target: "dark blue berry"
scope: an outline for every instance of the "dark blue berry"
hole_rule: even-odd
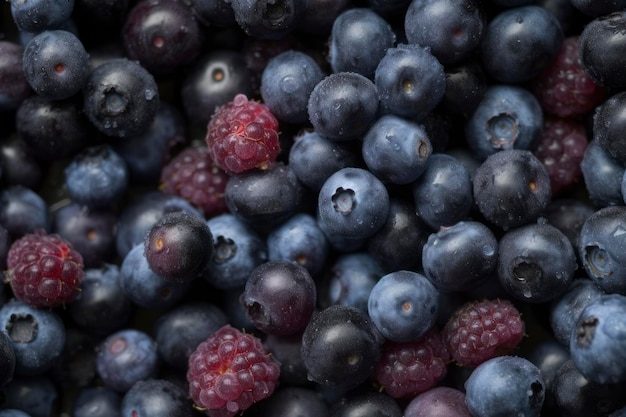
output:
[[[8,232],[10,236],[14,239],[39,229],[49,230],[51,221],[48,206],[42,196],[30,189],[22,186],[16,185],[5,189],[0,192],[0,223]]]
[[[432,154],[426,163],[424,172],[411,185],[411,189],[417,214],[432,229],[436,230],[443,226],[450,226],[464,219],[469,215],[474,203],[471,177],[464,165],[454,157],[446,154]]]
[[[309,119],[316,132],[329,139],[337,141],[354,140],[364,134],[375,120],[379,110],[379,97],[377,89],[373,82],[361,74],[350,72],[339,72],[322,79],[314,88],[309,97],[307,108]]]
[[[593,118],[593,138],[598,145],[611,157],[623,164],[626,162],[626,142],[619,132],[626,128],[626,119],[624,115],[626,107],[626,92],[621,92],[613,95],[596,108]]]
[[[359,168],[344,168],[329,177],[322,187],[318,197],[318,209],[319,221],[327,234],[336,235],[351,239],[361,239],[370,237],[380,229],[386,221],[389,209],[389,196],[384,184],[369,171]]]
[[[84,100],[84,109],[88,118],[99,131],[108,136],[117,137],[127,137],[139,134],[149,127],[155,116],[159,106],[159,90],[153,76],[137,62],[124,58],[117,58],[108,61],[98,66],[90,73],[83,90]]]
[[[58,414],[60,408],[61,392],[49,374],[43,374],[28,376],[18,376],[2,390],[0,397],[2,410],[7,410],[7,417],[45,417]],[[15,414],[17,409],[23,414]]]
[[[155,341],[148,334],[136,329],[129,328],[112,333],[98,345],[97,368],[98,374],[106,386],[118,392],[126,392],[137,382],[155,376],[159,368],[159,358]]]
[[[377,66],[375,74],[375,85],[379,93],[381,112],[418,120],[422,119],[437,106],[444,96],[446,87],[446,78],[443,66],[426,47],[414,44],[401,44],[394,48],[389,48]]]
[[[55,311],[43,309],[36,309],[16,299],[12,299],[0,308],[0,330],[8,336],[14,347],[16,360],[15,369],[16,375],[37,375],[49,370],[60,357],[65,343],[66,335],[65,327],[61,318]]]
[[[78,37],[69,31],[61,30],[51,30],[42,32],[29,41],[24,51],[23,60],[24,73],[29,84],[36,93],[46,98],[55,100],[67,98],[79,92],[86,81],[89,74],[89,57]]]
[[[76,417],[119,417],[122,397],[119,393],[109,388],[103,387],[90,387],[82,390],[77,394],[72,408],[73,416]]]
[[[147,379],[136,382],[124,395],[121,405],[121,416],[128,417],[194,417],[194,411],[187,393],[184,389],[172,382],[162,379]]]
[[[266,39],[279,39],[296,29],[298,24],[305,14],[306,8],[306,1],[302,0],[231,0],[231,5],[234,11],[235,19],[239,25],[245,32],[248,36]]]
[[[242,220],[230,213],[227,213],[210,218],[207,222],[213,236],[214,255],[205,268],[203,276],[209,284],[219,289],[242,288],[254,269],[268,260],[267,248],[266,243],[258,232]]]
[[[316,417],[328,415],[328,406],[324,401],[321,395],[312,389],[300,387],[283,387],[276,390],[271,397],[255,406],[254,411],[256,417],[292,416],[303,417]]]
[[[365,134],[362,141],[362,150],[363,158],[369,170],[384,182],[399,184],[407,184],[416,180],[425,170],[432,152],[432,145],[424,127],[415,123],[395,115],[384,115],[375,121]]]
[[[580,165],[587,192],[592,203],[597,207],[601,207],[624,204],[624,197],[621,190],[625,169],[623,164],[613,158],[594,140],[587,145]]]
[[[469,59],[460,64],[452,66],[445,67],[446,83],[445,93],[440,103],[440,107],[451,113],[471,115],[482,100],[486,91],[488,88],[487,77],[481,64],[477,59]]]
[[[392,398],[385,393],[381,392],[365,392],[353,391],[339,399],[339,400],[332,404],[330,411],[330,417],[354,417],[358,416],[367,417],[399,417],[403,416],[402,410],[399,404]]]
[[[313,89],[324,77],[324,73],[316,61],[309,55],[303,52],[292,50],[288,50],[277,55],[269,60],[262,73],[260,91],[263,101],[277,118],[288,123],[302,123],[308,121],[307,108],[309,97]]]
[[[129,179],[127,166],[124,160],[108,145],[100,145],[86,148],[74,157],[65,170],[65,183],[69,194],[73,201],[90,209],[100,208],[110,206],[122,198],[128,187]]]
[[[333,72],[353,72],[361,74],[370,79],[374,79],[376,67],[388,49],[394,46],[396,38],[390,24],[373,10],[366,8],[349,8],[335,18],[330,35],[329,56],[330,65]]]
[[[481,55],[484,68],[488,75],[503,83],[517,83],[528,81],[536,76],[552,62],[559,52],[564,36],[558,18],[547,9],[536,5],[525,5],[504,10],[498,14],[489,22],[481,43]]]
[[[23,70],[23,48],[17,43],[5,40],[0,41],[0,110],[3,111],[16,109],[24,99],[31,95],[33,92],[27,80]]]
[[[423,248],[422,255],[422,265],[425,275],[442,291],[462,291],[470,289],[479,283],[489,279],[496,269],[498,256],[498,241],[492,230],[480,222],[467,220],[459,222],[448,227],[443,227],[437,232],[431,234]]]
[[[465,135],[467,144],[474,152],[477,158],[484,159],[488,156],[501,150],[514,149],[532,150],[539,143],[543,120],[543,114],[540,104],[534,95],[527,90],[518,86],[508,85],[492,85],[486,90],[482,99],[465,124]]]
[[[23,31],[38,32],[43,30],[56,28],[63,24],[71,16],[74,6],[74,0],[10,0],[11,12],[14,21],[19,30]]]
[[[416,272],[402,270],[389,273],[382,277],[371,290],[368,300],[368,312],[373,322],[384,337],[389,340],[396,342],[406,342],[415,341],[432,329],[436,322],[439,306],[439,291],[425,276]]]
[[[13,380],[16,364],[16,357],[15,350],[13,343],[8,334],[4,332],[0,332],[0,388],[2,388]]]
[[[417,0],[411,1],[405,15],[404,26],[408,42],[430,48],[434,56],[444,65],[456,64],[465,60],[479,45],[487,24],[486,17],[480,4],[473,0]]]

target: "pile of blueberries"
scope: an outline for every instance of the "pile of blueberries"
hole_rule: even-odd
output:
[[[266,349],[281,365],[277,391],[242,413],[249,417],[578,416],[626,416],[626,117],[626,0],[10,0],[0,5],[0,266],[5,271],[11,243],[36,231],[60,235],[82,255],[84,274],[76,299],[57,307],[35,308],[13,296],[9,271],[0,290],[0,417],[181,417],[205,415],[188,396],[187,359],[200,343],[227,324],[260,337]],[[444,378],[422,393],[394,399],[373,377],[384,342],[410,343],[442,329],[460,307],[481,299],[510,301],[521,314],[526,331],[521,344],[476,368],[448,363]],[[279,122],[280,152],[275,162],[240,173],[218,173],[190,156],[188,167],[175,158],[193,148],[206,146],[207,126],[216,109],[242,94],[266,105]],[[166,190],[164,184],[176,174],[183,180]]]

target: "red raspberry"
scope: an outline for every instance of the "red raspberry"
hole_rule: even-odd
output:
[[[540,142],[533,153],[545,165],[548,170],[553,195],[574,185],[583,175],[580,167],[588,141],[585,126],[581,123],[572,119],[562,119],[548,116],[544,118]]]
[[[579,36],[572,36],[564,40],[559,53],[553,62],[537,77],[531,83],[531,89],[546,112],[562,117],[583,115],[589,112],[606,99],[606,89],[598,85],[585,73],[580,59],[579,48]]]
[[[202,342],[190,356],[187,377],[190,395],[196,406],[204,411],[211,417],[231,417],[242,411],[247,409],[254,403],[270,396],[276,387],[280,372],[280,367],[277,361],[265,351],[260,339],[249,334],[243,333],[230,326],[226,325],[211,335],[206,341]]]
[[[414,397],[418,394],[424,392],[437,385],[445,376],[447,372],[447,364],[450,359],[450,355],[438,331],[434,329],[417,341],[400,343],[398,342],[386,341],[382,348],[381,358],[373,374],[374,379],[392,398],[404,398],[409,399]]]
[[[71,302],[79,292],[84,273],[82,256],[72,246],[68,241],[55,234],[48,234],[41,230],[34,233],[25,235],[12,244],[7,255],[7,277],[16,298],[34,307],[53,307]]]
[[[257,168],[264,169],[270,168],[274,163],[280,151],[278,131],[278,121],[265,104],[249,101],[245,94],[239,94],[230,102],[217,108],[208,125],[206,140],[209,147],[211,157],[216,164],[230,174],[237,174]]]
[[[224,192],[229,175],[212,162],[207,146],[191,146],[184,149],[163,167],[161,174],[161,188],[163,192],[179,196],[201,210],[207,218],[226,212],[227,208],[224,196]]]
[[[512,352],[524,336],[525,326],[520,314],[510,301],[496,299],[470,302],[463,305],[450,317],[442,332],[442,337],[452,356],[460,365],[473,368],[493,357],[506,355]]]

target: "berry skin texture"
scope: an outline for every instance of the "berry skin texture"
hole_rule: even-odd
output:
[[[248,408],[254,403],[270,396],[276,387],[280,372],[280,366],[274,358],[267,354],[262,345],[261,340],[250,334],[242,333],[228,324],[215,332],[205,341],[200,344],[190,357],[187,378],[189,385],[189,393],[197,408],[202,410],[211,417],[231,417]]]
[[[265,104],[250,101],[244,94],[237,94],[233,100],[222,106],[218,107],[208,123],[206,141],[208,145],[211,157],[217,165],[231,175],[245,172],[256,168],[267,169],[273,166],[280,151],[278,132],[278,121]]]
[[[373,373],[374,379],[388,395],[394,398],[404,398],[409,399],[436,386],[445,376],[447,372],[447,365],[450,355],[438,331],[434,329],[426,335],[415,342],[399,343],[388,341],[382,347],[381,359]]]
[[[161,190],[167,194],[178,195],[203,211],[205,217],[210,218],[228,211],[224,197],[224,192],[228,178],[227,174],[212,161],[207,146],[191,146],[184,149],[167,164],[163,168],[161,172]]]
[[[40,230],[34,233],[28,234],[13,243],[8,253],[7,262],[8,271],[7,276],[14,294],[16,298],[34,307],[54,307],[71,302],[78,294],[84,274],[82,257],[68,241],[55,234],[48,234]]]
[[[525,325],[521,319],[520,314],[511,302],[504,300],[496,299],[470,302],[460,307],[450,318],[442,331],[442,337],[447,345],[451,355],[460,365],[473,368],[494,357],[510,354],[521,341],[524,335]]]

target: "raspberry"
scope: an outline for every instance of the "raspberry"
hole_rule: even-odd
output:
[[[418,394],[424,392],[437,385],[445,376],[447,372],[447,364],[451,356],[438,331],[434,329],[415,342],[398,342],[386,341],[382,348],[381,358],[373,374],[374,379],[392,398],[413,398]]]
[[[554,117],[546,116],[543,122],[540,142],[533,153],[545,165],[548,170],[553,195],[574,185],[582,176],[581,164],[588,141],[585,126],[581,123],[572,119],[562,119]]]
[[[191,146],[184,149],[163,167],[161,174],[161,190],[166,193],[179,196],[201,210],[207,218],[226,212],[227,208],[224,197],[224,192],[229,176],[222,169],[215,165],[209,155],[208,147],[203,146]]]
[[[566,117],[584,115],[592,110],[606,99],[606,89],[598,85],[585,73],[580,59],[579,48],[579,36],[572,36],[564,40],[559,53],[553,62],[538,76],[531,83],[531,89],[546,112],[562,117]]]
[[[525,326],[520,314],[510,301],[496,299],[492,300],[475,301],[467,303],[460,307],[450,318],[442,331],[442,337],[452,356],[460,365],[473,368],[491,358],[509,354],[517,346],[524,336]]]
[[[26,234],[11,245],[7,257],[7,277],[16,298],[34,307],[53,307],[71,302],[79,292],[84,273],[82,256],[72,246],[68,241],[55,234],[46,234],[44,230],[39,230],[34,233]]]
[[[280,151],[278,132],[278,121],[265,104],[249,101],[245,94],[239,94],[230,102],[217,108],[209,123],[206,138],[211,157],[216,164],[230,174],[236,174],[251,170],[255,168],[264,169],[270,168],[274,163]]]
[[[276,387],[280,372],[280,367],[277,361],[264,350],[261,340],[251,335],[239,331],[229,325],[225,325],[210,336],[206,341],[202,342],[190,356],[187,376],[190,396],[198,408],[202,409],[211,417],[231,417],[242,411],[247,409],[254,403],[270,396]]]

